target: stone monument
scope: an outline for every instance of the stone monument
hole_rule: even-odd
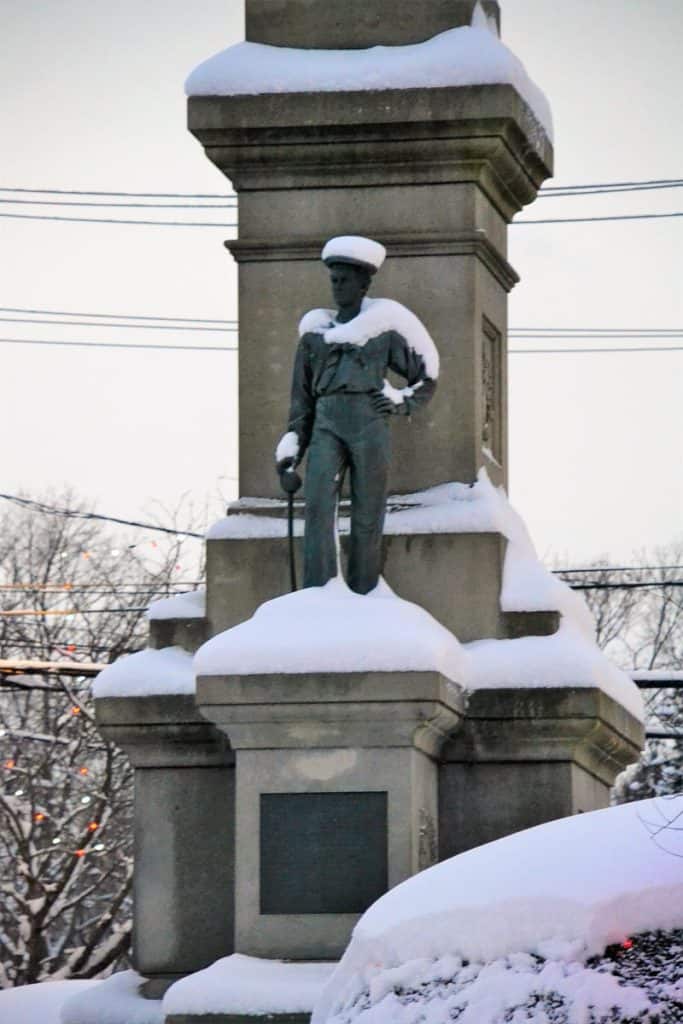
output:
[[[413,0],[394,0],[390,19],[383,0],[246,0],[247,43],[209,60],[189,77],[189,128],[239,194],[240,238],[226,243],[239,268],[239,499],[208,534],[206,606],[151,618],[151,651],[106,670],[96,691],[99,726],[128,752],[136,769],[136,843],[135,962],[154,996],[176,979],[233,952],[295,961],[339,958],[358,916],[382,891],[443,857],[548,819],[605,806],[615,773],[637,757],[643,735],[632,685],[602,658],[589,637],[584,609],[536,561],[522,524],[507,504],[507,294],[518,279],[507,259],[507,226],[553,172],[550,118],[544,99],[500,43],[497,0],[423,0],[417,19]],[[339,580],[288,595],[287,530],[273,455],[286,414],[298,317],[319,304],[327,276],[319,255],[328,238],[367,236],[387,247],[381,292],[413,309],[439,345],[440,388],[418,418],[393,417],[394,452],[381,557],[384,584],[369,596],[351,593]],[[169,680],[168,693],[148,694],[149,673]],[[343,494],[339,513],[343,555],[348,535],[347,508]],[[297,546],[302,534],[303,501],[297,501]]]

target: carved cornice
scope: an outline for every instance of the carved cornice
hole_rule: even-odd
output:
[[[237,190],[344,187],[477,182],[506,220],[534,199],[542,182],[552,174],[553,148],[530,108],[511,85],[492,85],[444,88],[331,93],[290,93],[226,97],[191,97],[189,101],[189,128],[206,148],[207,156],[232,180]]]
[[[406,234],[381,236],[390,257],[410,258],[428,256],[474,256],[485,266],[508,293],[520,279],[514,269],[482,231],[466,231],[440,235]],[[319,238],[298,240],[284,239],[243,238],[236,240],[228,240],[224,244],[238,263],[282,261],[318,261],[324,240]]]
[[[528,688],[478,690],[470,695],[465,722],[457,736],[445,748],[443,758],[446,762],[489,763],[552,761],[575,763],[610,787],[617,773],[636,760],[644,742],[643,726],[622,706],[600,689],[589,687]]]

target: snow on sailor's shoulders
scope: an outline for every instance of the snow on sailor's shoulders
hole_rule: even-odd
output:
[[[426,375],[435,381],[439,374],[439,355],[435,344],[424,325],[417,316],[399,302],[391,299],[380,298],[370,299],[365,298],[362,304],[360,313],[347,323],[336,323],[334,310],[315,309],[305,315],[299,324],[299,334],[313,333],[322,334],[326,343],[333,344],[348,344],[362,347],[373,338],[393,330],[403,337],[407,345],[423,359]]]
[[[100,673],[95,679],[93,685],[94,698],[115,697],[138,697],[171,694],[194,694],[195,686],[191,655],[179,646],[158,649],[149,649],[119,658]]]

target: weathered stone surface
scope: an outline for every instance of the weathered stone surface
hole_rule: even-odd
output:
[[[443,748],[440,771],[440,859],[515,832],[561,817],[608,806],[609,791],[617,774],[637,759],[643,743],[643,726],[604,692],[591,688],[534,688],[523,690],[482,690],[471,694],[463,727]]]
[[[388,584],[401,597],[423,607],[463,642],[490,637],[506,638],[527,635],[547,635],[557,630],[559,617],[556,611],[529,613],[501,613],[500,594],[505,538],[498,533],[472,533],[468,534],[423,534],[385,535],[383,542],[384,558],[382,572]],[[207,549],[207,607],[212,635],[247,620],[264,601],[289,592],[288,544],[285,538],[210,540]],[[296,557],[300,571],[302,563],[301,540],[296,540]],[[344,556],[346,537],[342,535],[341,542]]]
[[[343,5],[326,0],[246,0],[246,38],[250,41],[290,47],[355,49],[379,45],[397,45],[421,42],[451,28],[470,24],[476,0],[420,0],[418,14],[414,0],[391,0],[391,17],[387,17],[387,0],[346,0]],[[484,11],[500,24],[500,12],[497,0],[483,0]]]
[[[443,366],[435,399],[410,424],[396,423],[389,489],[396,494],[418,490],[446,480],[473,481],[483,464],[497,483],[507,483],[507,390],[506,367],[507,293],[518,278],[506,259],[506,224],[533,197],[552,168],[552,146],[527,105],[510,85],[472,87],[364,92],[190,98],[189,127],[205,146],[207,155],[233,182],[240,197],[240,238],[228,245],[239,264],[240,346],[240,495],[277,497],[279,483],[273,467],[273,451],[285,424],[298,320],[308,309],[329,304],[329,283],[319,256],[324,241],[335,235],[359,233],[379,239],[390,255],[370,293],[400,300],[423,320],[438,346]]]
[[[150,619],[150,633],[149,646],[159,649],[171,646],[179,646],[190,653],[194,653],[208,638],[208,624],[206,618]]]
[[[144,995],[156,999],[178,977],[199,970],[233,951],[234,856],[234,756],[224,736],[199,715],[192,696],[165,696],[96,700],[97,723],[103,735],[123,749],[135,767],[134,967],[148,979]]]
[[[362,803],[366,795],[386,799],[386,879],[389,888],[436,861],[438,848],[437,763],[440,747],[457,727],[464,708],[461,688],[435,672],[294,674],[198,678],[197,701],[202,713],[227,734],[236,753],[236,872],[235,940],[238,951],[260,957],[294,959],[335,959],[341,955],[362,909],[363,894],[370,903],[378,893],[362,891],[350,876],[348,892],[330,885],[324,871],[338,872],[339,864],[330,856],[324,865],[313,860],[307,881],[315,890],[296,913],[291,903],[277,912],[262,905],[261,879],[273,870],[267,859],[272,848],[262,833],[262,797],[325,796]],[[340,833],[352,861],[361,864],[367,855],[367,836],[360,815]],[[311,912],[311,904],[329,900],[333,895],[337,911]],[[344,896],[354,900],[354,910],[344,911]]]

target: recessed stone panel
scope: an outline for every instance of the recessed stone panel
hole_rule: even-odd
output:
[[[387,889],[387,792],[321,792],[289,794],[261,794],[260,811],[260,913],[270,915],[347,914],[361,913]]]

